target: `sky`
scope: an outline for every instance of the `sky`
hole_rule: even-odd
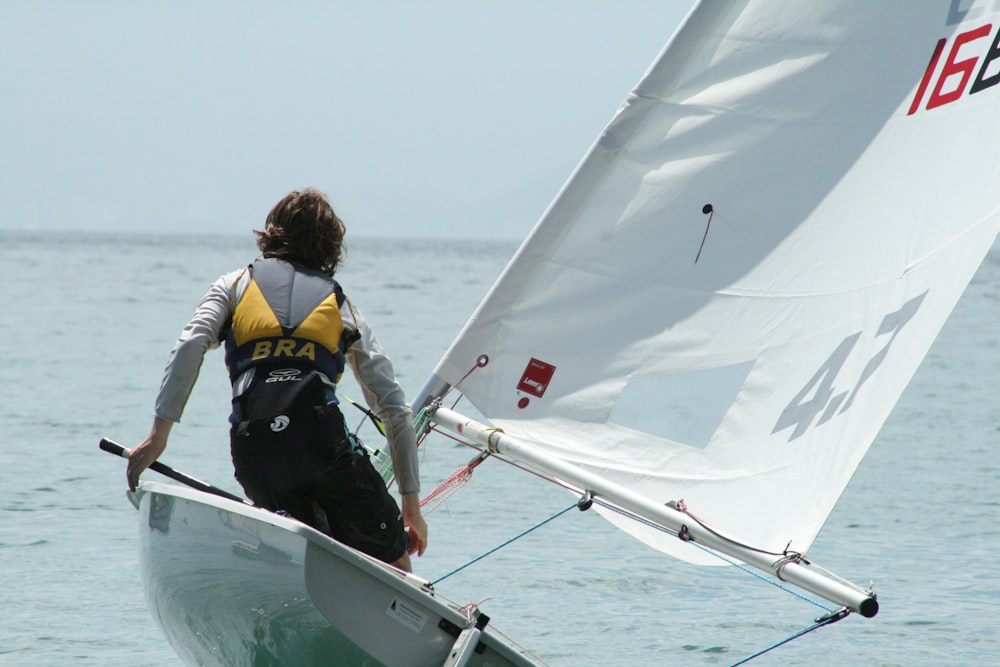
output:
[[[694,0],[427,0],[423,1],[101,0],[2,0],[0,8],[0,230],[130,231],[238,233],[260,227],[269,209],[289,191],[313,185],[325,192],[353,235],[382,238],[523,239],[687,13]]]

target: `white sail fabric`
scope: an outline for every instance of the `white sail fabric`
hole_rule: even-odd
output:
[[[808,549],[866,451],[1000,230],[1000,9],[997,2],[746,1],[705,1],[695,8],[581,163],[435,370],[440,380],[455,385],[483,353],[490,359],[458,387],[493,424],[567,461],[662,502],[684,499],[690,511],[727,535],[763,550]],[[611,519],[655,547],[697,562],[699,552],[662,533],[612,515]]]

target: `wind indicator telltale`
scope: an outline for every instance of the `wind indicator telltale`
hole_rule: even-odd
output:
[[[700,247],[695,259],[696,264],[700,258],[709,230],[714,210],[712,203],[706,203],[702,209],[702,213],[709,216],[706,227]]]

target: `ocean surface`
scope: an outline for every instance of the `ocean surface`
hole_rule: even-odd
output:
[[[211,281],[255,256],[252,237],[4,232],[0,232],[0,268],[5,305],[0,321],[0,665],[174,666],[180,664],[145,606],[138,567],[136,513],[125,498],[124,462],[97,449],[102,436],[133,446],[148,432],[153,402],[168,350]],[[1000,665],[1000,570],[996,557],[1000,543],[1000,248],[993,248],[809,553],[812,560],[858,583],[873,581],[883,608],[874,620],[853,616],[792,642],[749,664],[763,665]],[[609,665],[729,665],[812,624],[822,610],[733,568],[699,569],[662,556],[616,530],[592,512],[572,511],[436,586],[452,600],[478,602],[496,626],[552,666]],[[516,248],[516,243],[351,240],[347,262],[338,277],[372,323],[410,396],[422,386],[433,366]],[[432,581],[572,504],[569,494],[499,462],[487,462],[464,489],[429,516],[430,548],[415,564],[418,573]],[[238,494],[229,459],[226,414],[228,391],[221,350],[209,354],[181,424],[174,428],[165,463]],[[431,440],[420,450],[425,493],[472,456],[469,450],[443,439]]]

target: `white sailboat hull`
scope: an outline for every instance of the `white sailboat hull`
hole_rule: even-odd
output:
[[[471,624],[465,613],[436,595],[426,582],[398,571],[341,544],[295,520],[212,495],[172,485],[147,482],[132,496],[140,511],[141,564],[146,596],[153,614],[173,648],[188,665],[362,665],[396,667],[422,667],[445,664],[454,647],[458,632]],[[539,664],[531,656],[487,628],[480,636],[480,647],[465,664],[484,666],[526,666]]]

